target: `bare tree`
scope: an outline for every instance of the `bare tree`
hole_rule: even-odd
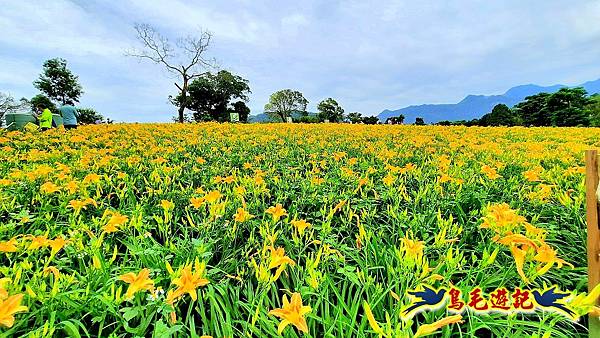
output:
[[[23,112],[31,110],[31,107],[28,101],[24,97],[17,103],[11,95],[0,92],[0,126],[4,125],[3,124],[3,118],[5,114]]]
[[[147,24],[136,24],[134,27],[137,33],[137,38],[142,44],[142,49],[132,49],[127,51],[125,55],[136,57],[140,59],[147,59],[157,64],[161,64],[171,73],[177,76],[182,84],[175,82],[175,85],[179,91],[178,100],[173,102],[179,106],[178,113],[178,118],[180,123],[184,123],[184,114],[187,104],[188,85],[193,79],[206,74],[205,69],[215,67],[216,63],[214,59],[206,59],[204,55],[210,44],[212,34],[207,31],[201,31],[199,36],[189,36],[177,39],[174,48],[168,39],[162,35],[154,28]]]

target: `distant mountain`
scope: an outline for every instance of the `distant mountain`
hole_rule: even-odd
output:
[[[493,95],[489,96],[481,95],[468,95],[461,102],[454,104],[432,104],[414,105],[395,110],[384,110],[377,116],[383,123],[389,117],[396,116],[403,114],[405,117],[405,123],[414,123],[416,117],[423,117],[426,123],[435,123],[444,120],[456,121],[457,120],[470,120],[475,118],[479,118],[483,115],[491,111],[494,106],[501,103],[511,107],[520,102],[526,97],[543,92],[552,93],[557,91],[566,85],[556,85],[544,87],[532,84],[518,86],[511,88],[501,95]],[[594,81],[590,81],[574,87],[583,87],[587,90],[589,94],[600,93],[600,79]]]
[[[249,115],[248,118],[248,122],[253,123],[261,123],[270,122],[271,120],[270,116],[264,113],[260,113],[262,114],[253,115]]]
[[[261,114],[254,115],[250,115],[248,118],[248,122],[252,123],[256,123],[277,122],[281,122],[280,118],[273,119],[265,113],[261,113]],[[291,114],[293,118],[298,118],[301,116],[301,112],[295,112]],[[308,115],[313,116],[317,114],[310,112],[309,113],[308,111]]]

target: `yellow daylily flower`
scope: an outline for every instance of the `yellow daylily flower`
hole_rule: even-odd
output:
[[[252,215],[244,209],[242,208],[238,208],[236,213],[234,217],[234,220],[241,223],[246,221],[254,217],[253,215]]]
[[[307,220],[292,220],[291,223],[298,231],[300,235],[302,235],[305,229],[311,227],[311,224],[307,222],[305,221]]]
[[[291,324],[295,326],[300,332],[308,333],[308,328],[306,320],[304,316],[312,311],[311,306],[303,306],[301,296],[299,293],[292,293],[291,302],[289,302],[286,295],[283,296],[283,307],[269,311],[269,314],[282,319],[278,327],[278,333],[281,334],[286,327]]]
[[[204,266],[202,265],[196,260],[194,268],[195,271],[192,272],[192,268],[191,264],[185,265],[181,272],[180,276],[172,280],[172,285],[178,286],[174,291],[172,296],[174,300],[175,299],[187,293],[188,293],[194,302],[197,298],[197,294],[196,290],[198,287],[202,287],[210,283],[208,279],[203,278]]]
[[[51,182],[46,182],[40,186],[40,190],[44,193],[49,194],[51,194],[55,192],[60,191],[60,188],[55,184]]]
[[[266,212],[272,215],[274,221],[276,222],[283,216],[287,215],[287,213],[286,209],[284,209],[282,205],[278,203],[276,206],[272,206],[267,209]]]
[[[152,291],[154,288],[154,281],[149,278],[150,270],[146,268],[140,270],[138,274],[132,272],[119,276],[118,279],[124,282],[130,284],[126,292],[125,296],[126,300],[132,298],[137,292],[142,291],[148,290]]]
[[[280,266],[286,264],[295,265],[295,263],[292,259],[285,255],[285,250],[282,246],[276,249],[272,247],[268,247],[271,253],[270,261],[269,265],[269,269],[272,269]]]
[[[3,326],[7,328],[11,328],[14,324],[15,319],[14,315],[18,313],[28,311],[28,307],[20,304],[24,295],[22,294],[15,294],[4,299],[0,299],[0,326]]]
[[[18,251],[17,244],[17,239],[14,237],[7,241],[1,242],[0,243],[0,253],[9,253],[16,252]]]

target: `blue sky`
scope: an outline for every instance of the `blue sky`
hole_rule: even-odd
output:
[[[386,109],[396,109],[410,104],[456,102],[468,94],[497,94],[515,85],[530,83],[545,85],[560,83],[570,85],[600,78],[600,1],[529,0],[381,1],[176,1],[135,0],[131,1],[39,1],[3,0],[0,13],[0,91],[19,97],[37,94],[31,83],[38,77],[44,59],[62,57],[68,60],[69,66],[79,77],[85,91],[80,105],[93,107],[117,121],[170,121],[176,109],[167,102],[168,95],[175,93],[174,79],[159,66],[125,57],[124,50],[137,45],[133,23],[150,23],[172,39],[206,29],[213,33],[213,43],[207,55],[216,58],[221,66],[249,80],[253,92],[249,102],[253,114],[260,113],[270,94],[279,89],[290,88],[302,91],[310,102],[309,109],[314,111],[319,100],[329,97],[337,99],[347,112],[358,111],[369,116]]]

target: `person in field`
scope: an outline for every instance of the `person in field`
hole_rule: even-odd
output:
[[[78,121],[77,123],[78,112],[74,106],[72,101],[67,101],[66,103],[59,108],[59,110],[63,118],[63,122],[65,129],[73,129],[77,128]]]
[[[36,114],[37,119],[38,117],[39,125],[42,131],[46,131],[52,127],[52,120],[53,120],[51,111],[47,108],[40,104],[37,108],[38,114]]]

